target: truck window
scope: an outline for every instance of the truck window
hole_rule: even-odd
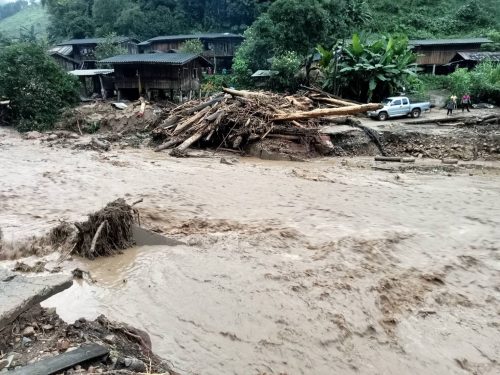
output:
[[[401,100],[396,100],[392,102],[391,105],[392,106],[402,105],[401,104]]]
[[[403,105],[408,105],[409,103],[408,104],[408,99],[405,98],[403,99],[402,100]]]

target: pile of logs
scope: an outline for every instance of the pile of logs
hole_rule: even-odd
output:
[[[171,149],[171,155],[183,156],[188,148],[193,145],[216,148],[239,150],[252,143],[268,138],[277,138],[303,142],[323,142],[318,130],[320,126],[332,123],[342,123],[348,116],[381,108],[380,104],[360,104],[333,97],[319,90],[307,88],[306,94],[302,95],[287,96],[264,92],[239,91],[225,88],[222,92],[203,102],[193,101],[185,103],[165,113],[160,123],[153,131],[154,138],[162,142],[155,151]]]

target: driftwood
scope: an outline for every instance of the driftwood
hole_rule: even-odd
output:
[[[334,108],[318,109],[310,111],[302,112],[298,112],[280,115],[275,116],[273,119],[275,121],[281,121],[302,120],[327,116],[340,115],[347,115],[361,113],[369,111],[376,110],[382,108],[382,104],[376,104],[373,103],[361,105],[338,108]]]
[[[180,143],[182,140],[181,138],[177,137],[178,138],[173,138],[170,140],[166,142],[155,148],[154,152],[159,152],[163,150],[167,149]]]
[[[209,107],[223,100],[223,97],[221,93],[220,95],[215,97],[215,98],[208,101],[200,104],[191,108],[187,109],[182,112],[182,115],[191,115],[207,107]]]
[[[202,137],[206,133],[207,127],[201,127],[197,132],[187,139],[180,145],[174,149],[179,152],[183,152]]]
[[[357,104],[350,102],[333,98],[316,97],[312,97],[314,101],[315,100],[321,102],[327,103],[339,106],[344,106],[344,107],[348,106],[352,106],[357,105]]]
[[[210,107],[206,107],[200,111],[195,115],[189,118],[185,121],[178,125],[173,133],[175,135],[179,134],[182,131],[195,123],[203,118],[204,115],[209,111]]]
[[[267,95],[259,92],[243,91],[226,88],[223,88],[223,91],[228,94],[245,98],[253,98],[264,97],[268,97]]]
[[[99,226],[93,238],[90,249],[90,253],[95,253],[95,249],[96,247],[97,241],[99,238],[105,225],[107,225],[107,220],[104,220]]]

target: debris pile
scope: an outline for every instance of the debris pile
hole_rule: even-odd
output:
[[[132,206],[126,203],[124,199],[118,199],[109,203],[102,209],[90,215],[87,221],[79,223],[74,223],[78,231],[76,237],[76,241],[74,246],[76,254],[91,259],[101,256],[109,256],[128,248],[133,245],[132,225],[134,221],[134,210]]]
[[[284,96],[266,92],[239,91],[225,88],[223,92],[204,102],[193,101],[181,105],[169,111],[153,131],[154,138],[161,143],[155,151],[170,149],[173,156],[184,156],[187,149],[194,144],[206,147],[241,150],[253,143],[269,138],[291,141],[304,144],[313,144],[319,154],[328,154],[333,148],[329,138],[320,135],[319,126],[331,123],[340,123],[346,120],[346,116],[381,108],[379,104],[360,104],[326,96],[325,93],[312,91],[305,95]]]
[[[0,368],[5,371],[18,369],[13,373],[52,373],[56,369],[60,369],[54,373],[63,374],[130,374],[139,373],[172,375],[177,373],[172,370],[170,365],[152,352],[150,336],[145,332],[125,324],[111,321],[102,315],[92,321],[81,318],[70,324],[63,321],[57,314],[53,308],[43,308],[36,306],[17,318],[13,323],[0,333]],[[87,353],[97,346],[103,351],[89,357]],[[59,370],[63,367],[67,370]]]

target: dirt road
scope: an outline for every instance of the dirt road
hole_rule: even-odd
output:
[[[500,253],[500,178],[498,162],[450,171],[423,161],[411,171],[394,173],[371,169],[371,159],[327,159],[304,163],[268,162],[246,158],[233,165],[220,164],[220,157],[175,159],[147,150],[123,150],[100,154],[90,151],[50,148],[33,141],[22,141],[16,134],[0,128],[0,224],[6,240],[13,242],[52,227],[61,219],[75,220],[123,195],[132,202],[142,197],[141,218],[146,225],[184,240],[186,246],[135,248],[117,257],[91,262],[76,259],[64,266],[69,270],[76,264],[89,270],[97,283],[82,282],[48,302],[66,320],[103,314],[146,330],[152,337],[154,350],[183,373],[222,374],[392,374],[415,373],[436,374],[499,373]]]

